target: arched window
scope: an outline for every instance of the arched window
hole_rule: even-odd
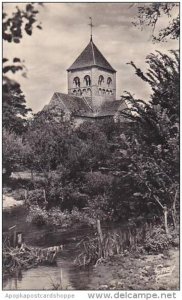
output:
[[[86,89],[83,89],[82,91],[82,95],[85,96],[86,94]]]
[[[103,75],[100,75],[98,81],[98,85],[101,86],[102,84],[103,82],[104,84],[104,79]]]
[[[91,89],[89,87],[87,90],[87,95],[90,96],[91,96]]]
[[[112,84],[112,80],[111,77],[108,77],[107,79],[107,83],[108,87]]]
[[[79,77],[75,77],[73,80],[73,83],[75,87],[80,87],[80,78]]]
[[[105,89],[102,90],[103,94],[105,94]]]
[[[86,75],[84,78],[84,82],[86,86],[90,86],[91,84],[91,79],[89,75]]]
[[[99,88],[99,95],[102,95],[102,90],[103,89]]]
[[[110,93],[110,92],[107,88],[106,93],[108,96]]]
[[[76,94],[76,90],[73,90],[72,94],[73,92],[74,96]]]
[[[80,89],[79,88],[77,94],[78,96],[82,95],[82,93]]]

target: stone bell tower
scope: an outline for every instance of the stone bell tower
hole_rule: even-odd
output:
[[[74,62],[68,69],[68,94],[73,95],[87,99],[93,108],[97,108],[101,106],[105,102],[112,101],[116,100],[116,72],[99,50],[94,43],[92,37],[92,28],[93,26],[91,21],[91,37],[89,43],[83,51]]]

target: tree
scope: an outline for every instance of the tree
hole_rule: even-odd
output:
[[[104,162],[105,162],[109,159],[110,155],[110,151],[108,142],[108,138],[106,134],[106,128],[104,132],[102,125],[102,124],[90,122],[84,122],[78,129],[77,127],[76,133],[81,142],[81,148],[79,153],[82,164],[84,167],[82,170],[89,172],[94,170],[97,171],[102,164],[103,167]]]
[[[96,172],[89,172],[85,174],[84,181],[84,185],[83,189],[88,198],[87,197],[86,213],[88,217],[93,219],[94,220],[111,221],[112,214],[109,198],[112,197],[113,176],[108,174],[103,174],[102,172],[98,171]]]
[[[171,51],[172,56],[157,52],[157,54],[152,54],[148,56],[147,61],[149,68],[145,75],[133,62],[130,63],[136,71],[137,76],[150,85],[153,91],[150,103],[146,103],[142,100],[134,98],[130,93],[126,93],[123,98],[130,103],[130,108],[125,109],[122,115],[138,124],[138,129],[133,135],[130,140],[123,137],[127,149],[126,153],[126,157],[130,157],[129,171],[127,175],[132,177],[135,181],[135,190],[133,194],[136,199],[140,198],[143,201],[147,201],[149,205],[155,204],[163,211],[164,215],[166,232],[168,232],[167,221],[167,213],[171,212],[174,225],[176,227],[176,204],[179,197],[179,55],[178,51]]]
[[[32,110],[26,107],[26,102],[25,97],[21,89],[20,84],[11,79],[6,75],[10,72],[15,73],[18,71],[22,71],[25,77],[25,67],[23,63],[19,58],[15,57],[11,64],[7,58],[3,58],[3,118],[3,127],[9,130],[14,131],[19,134],[20,134],[25,130],[26,126],[26,121],[27,113]],[[3,8],[3,26],[2,36],[4,42],[15,43],[20,43],[24,33],[31,35],[34,27],[41,29],[41,27],[37,20],[37,16],[39,12],[36,8],[38,4],[34,3],[27,3],[24,8],[19,9],[18,5],[10,17],[5,11],[5,5]]]
[[[2,116],[3,120],[3,124],[2,122],[3,127],[10,131],[13,131],[18,134],[22,134],[26,129],[27,122],[26,117],[27,117],[27,113],[31,111],[31,109],[26,107],[26,102],[25,97],[20,87],[19,83],[16,82],[7,78],[6,77],[6,82],[3,86],[2,90],[3,92],[3,114]]]
[[[143,73],[141,69],[137,68],[133,62],[130,62],[130,64],[135,70],[138,77],[149,84],[151,87],[153,92],[149,104],[146,104],[143,100],[137,99],[139,100],[134,99],[131,94],[126,92],[124,97],[125,101],[129,101],[132,106],[131,109],[125,109],[124,113],[125,117],[130,118],[130,120],[136,120],[143,124],[143,123],[147,123],[147,130],[154,131],[154,137],[158,136],[159,140],[165,141],[167,142],[169,136],[178,131],[179,117],[179,101],[180,93],[179,86],[180,88],[179,77],[180,68],[179,63],[179,51],[170,51],[170,56],[162,53],[156,50],[156,54],[151,54],[148,56],[146,61],[149,66],[149,68],[146,74]],[[160,126],[158,124],[161,120],[162,119],[165,124]],[[169,129],[169,133],[165,132]],[[151,135],[148,136],[151,138]]]
[[[27,131],[24,137],[30,151],[27,155],[27,167],[36,172],[37,171],[43,173],[45,180],[45,187],[50,197],[52,203],[56,203],[56,198],[59,199],[59,190],[62,195],[62,191],[58,187],[64,186],[64,198],[67,199],[67,203],[70,202],[69,207],[71,207],[71,203],[77,203],[73,199],[77,193],[77,198],[81,199],[85,198],[82,192],[84,174],[93,170],[98,170],[100,165],[109,155],[107,140],[105,135],[96,124],[88,122],[78,128],[73,127],[72,122],[64,120],[64,112],[62,115],[62,121],[60,111],[59,114],[59,122],[57,119],[57,112],[47,111],[43,111],[34,116],[34,118],[30,123]],[[58,201],[59,203],[64,201]]]
[[[153,32],[152,38],[154,42],[158,42],[165,41],[169,38],[172,39],[178,39],[180,34],[180,26],[179,7],[179,3],[171,2],[166,3],[160,2],[159,3],[155,2],[153,3],[146,3],[141,5],[143,6],[138,6],[138,14],[137,19],[138,20],[133,23],[135,26],[138,26],[143,29],[143,27],[148,26],[152,27],[152,34]],[[167,26],[163,28],[159,29],[159,30],[156,34],[156,27],[160,20],[163,16],[167,16],[171,20]],[[173,14],[176,11],[174,10],[178,10],[177,16],[176,16],[172,18]]]
[[[42,172],[48,180],[50,170],[56,170],[57,167],[64,164],[63,158],[67,155],[68,151],[65,145],[67,140],[71,134],[73,130],[69,122],[57,122],[51,114],[51,112],[46,112],[42,111],[34,116],[34,119],[30,121],[26,134],[24,134],[24,138],[26,142],[29,146],[31,150],[29,154],[29,158],[27,161],[28,166],[33,170],[37,171]]]
[[[24,161],[27,150],[27,145],[23,142],[22,137],[18,136],[13,132],[11,132],[5,129],[3,129],[3,166],[4,172],[5,177],[9,177],[13,171],[21,170],[20,169],[23,165],[24,167]]]

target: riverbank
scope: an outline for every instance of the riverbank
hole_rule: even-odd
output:
[[[164,249],[163,254],[152,255],[133,253],[125,251],[124,254],[116,255],[98,263],[97,266],[93,267],[79,269],[74,267],[74,259],[80,253],[76,253],[77,243],[84,238],[85,234],[90,235],[89,229],[65,229],[62,231],[47,231],[45,227],[39,228],[31,224],[26,222],[26,217],[27,213],[24,206],[20,206],[3,213],[4,217],[3,225],[6,229],[16,224],[18,232],[23,230],[25,234],[25,242],[32,245],[44,247],[48,247],[56,245],[64,244],[64,250],[61,254],[57,267],[39,267],[23,272],[23,278],[18,282],[18,286],[13,288],[18,289],[30,287],[36,289],[35,279],[40,270],[45,270],[45,276],[42,280],[42,288],[47,289],[51,289],[53,285],[50,281],[49,274],[59,290],[64,289],[59,285],[60,277],[60,269],[62,269],[63,277],[65,283],[63,288],[69,289],[70,285],[72,289],[105,290],[175,290],[179,289],[179,249],[173,248],[168,251]],[[10,285],[12,285],[13,279],[10,279]],[[37,289],[41,288],[39,283]],[[79,276],[79,282],[76,281]],[[18,203],[19,201],[14,200]]]
[[[11,194],[7,195],[9,194],[5,194],[4,196],[3,194],[3,210],[15,208],[15,207],[20,206],[24,204],[24,200],[18,200],[18,201],[15,199],[14,198]]]
[[[142,255],[127,253],[119,255],[116,255],[103,262],[95,267],[94,275],[89,286],[90,290],[94,288],[98,290],[179,290],[179,251],[177,248],[173,248],[163,254],[153,255]]]

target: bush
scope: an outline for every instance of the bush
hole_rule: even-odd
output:
[[[8,179],[11,175],[12,172],[15,171],[20,170],[25,161],[25,157],[28,150],[27,145],[23,142],[22,138],[13,132],[3,129],[3,171],[4,179]]]
[[[168,236],[165,232],[165,230],[161,227],[154,226],[151,231],[147,231],[146,237],[143,246],[145,251],[152,254],[152,253],[157,254],[162,252],[165,250],[169,249],[169,247],[172,243],[172,236]]]
[[[27,217],[27,222],[32,223],[38,226],[46,225],[48,222],[48,214],[46,210],[39,207],[40,206],[34,205],[30,207],[29,213]]]
[[[78,223],[82,225],[93,226],[94,226],[96,222],[95,223],[95,219],[91,217],[87,210],[88,209],[82,210],[81,211],[76,207],[75,206],[71,212],[71,217],[73,225],[74,224]],[[90,213],[90,209],[89,207],[89,211]]]
[[[45,201],[43,193],[43,190],[41,189],[37,189],[35,190],[29,191],[28,194],[28,201],[29,205],[37,205],[41,207],[44,207],[45,205]]]
[[[107,193],[111,190],[114,177],[110,175],[103,174],[100,172],[90,172],[85,175],[86,185],[87,191],[91,196],[96,195],[96,196],[100,194],[102,195]]]
[[[66,228],[71,226],[72,225],[72,221],[70,217],[70,213],[66,210],[62,212],[59,207],[55,207],[53,208],[47,212],[48,216],[47,224],[48,226],[59,227]]]
[[[47,210],[44,208],[42,208],[37,205],[32,205],[29,210],[29,213],[27,217],[27,222],[32,223],[38,226],[46,225],[47,226],[56,228],[57,227],[65,228],[70,227],[75,224],[78,223],[87,224],[88,226],[88,221],[89,221],[86,216],[86,214],[82,214],[77,208],[74,208],[71,212],[71,213],[66,210],[62,211],[61,212],[61,208],[55,207],[49,210]],[[90,222],[91,223],[92,219]]]

